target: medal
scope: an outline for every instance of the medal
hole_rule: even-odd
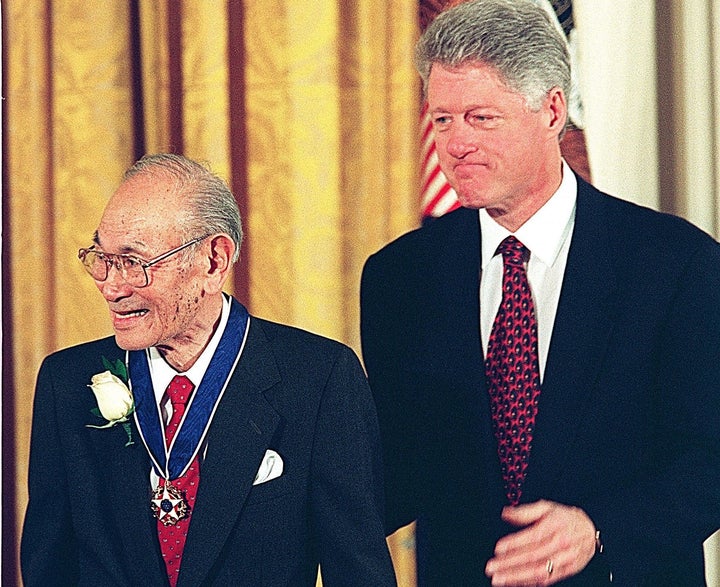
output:
[[[151,509],[155,518],[159,520],[164,526],[176,525],[181,520],[190,516],[190,509],[185,497],[185,492],[172,485],[168,480],[162,486],[158,486],[152,493],[151,505]]]

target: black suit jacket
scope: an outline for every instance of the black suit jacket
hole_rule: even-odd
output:
[[[720,245],[686,222],[604,195],[580,179],[575,224],[545,371],[523,501],[547,499],[583,508],[602,532],[607,552],[594,558],[576,585],[607,584],[610,571],[618,585],[704,585],[702,541],[720,526]],[[512,530],[499,521],[504,499],[487,392],[479,330],[480,231],[477,210],[460,209],[398,239],[369,259],[363,273],[361,297],[362,344],[365,364],[378,408],[384,449],[388,533],[417,518],[420,585],[485,585],[484,568],[498,538]]]
[[[252,317],[246,346],[211,425],[196,504],[193,512],[179,577],[179,587],[204,585],[263,586],[314,586],[319,563],[326,585],[395,585],[395,581],[382,527],[382,474],[376,415],[371,395],[357,357],[345,346],[307,333]],[[121,426],[99,430],[85,427],[96,420],[89,411],[97,405],[88,385],[92,375],[104,370],[101,357],[124,360],[125,353],[109,338],[57,352],[46,359],[39,373],[35,402],[29,478],[30,497],[22,539],[22,569],[26,587],[54,585],[167,585],[167,580],[158,545],[155,521],[150,512],[150,461],[133,423],[134,446],[124,447],[127,437]],[[275,450],[285,462],[281,477],[253,487],[255,475],[267,448]]]

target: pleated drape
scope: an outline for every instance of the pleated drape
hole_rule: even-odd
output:
[[[248,227],[251,249],[250,291],[255,311],[344,340],[357,348],[358,294],[361,266],[368,254],[417,221],[415,163],[417,81],[407,58],[415,35],[415,6],[403,0],[381,3],[321,0],[311,3],[275,3],[271,11],[265,2],[246,2],[245,15],[248,191],[252,196]]]
[[[3,547],[3,577],[15,570],[16,545],[25,506],[30,420],[35,378],[41,359],[51,350],[110,332],[110,324],[95,289],[75,257],[78,248],[89,244],[104,204],[133,155],[132,102],[128,40],[128,6],[121,2],[93,3],[27,1],[3,3],[5,83],[3,214],[6,222],[3,238],[3,325],[12,328],[10,341],[4,340],[3,375],[4,440],[13,444],[12,461],[3,460],[4,535],[13,539]]]

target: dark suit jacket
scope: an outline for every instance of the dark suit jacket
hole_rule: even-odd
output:
[[[579,180],[576,220],[545,372],[523,501],[546,499],[584,508],[603,534],[606,552],[594,558],[576,585],[606,584],[611,570],[618,585],[703,585],[702,541],[720,526],[720,245],[685,221],[615,199]],[[499,520],[504,498],[490,414],[479,331],[480,240],[477,210],[460,209],[396,240],[367,261],[362,280],[362,340],[365,365],[378,408],[385,463],[387,533],[417,518],[420,585],[485,585],[484,568],[498,538],[511,530]]]
[[[201,480],[179,575],[179,587],[204,585],[263,586],[314,586],[319,563],[326,585],[395,585],[395,581],[382,527],[382,472],[376,415],[371,395],[357,357],[345,346],[299,330],[251,317],[248,341],[209,431],[207,453],[201,467]],[[125,355],[110,338],[60,351],[48,357],[41,367],[36,391],[29,477],[30,498],[22,539],[22,569],[26,587],[56,585],[167,585],[150,506],[150,461],[133,423],[134,446],[124,447],[127,437],[121,426],[99,430],[85,427],[96,420],[89,411],[97,405],[89,385],[91,376],[104,370],[101,357],[124,359]],[[284,460],[284,473],[278,478],[256,486],[251,485],[267,448],[276,450]]]

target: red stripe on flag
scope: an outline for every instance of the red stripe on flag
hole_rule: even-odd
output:
[[[425,206],[425,211],[431,211],[436,208],[437,205],[444,195],[448,193],[451,189],[449,183],[444,183],[438,191]]]
[[[429,190],[430,186],[433,181],[441,172],[440,167],[436,165],[431,171],[429,176],[424,185],[422,191],[423,194],[426,194]],[[447,186],[446,179],[445,181]]]
[[[436,150],[434,142],[433,142],[427,150],[423,160],[422,163],[421,169],[425,170],[432,155],[435,154],[435,150]]]
[[[459,207],[456,194],[449,184],[439,165],[434,140],[428,140],[432,127],[428,120],[421,120],[422,128],[426,131],[422,133],[421,152],[421,168],[422,176],[421,205],[423,217],[438,217]],[[426,107],[423,107],[423,118],[426,118]]]

